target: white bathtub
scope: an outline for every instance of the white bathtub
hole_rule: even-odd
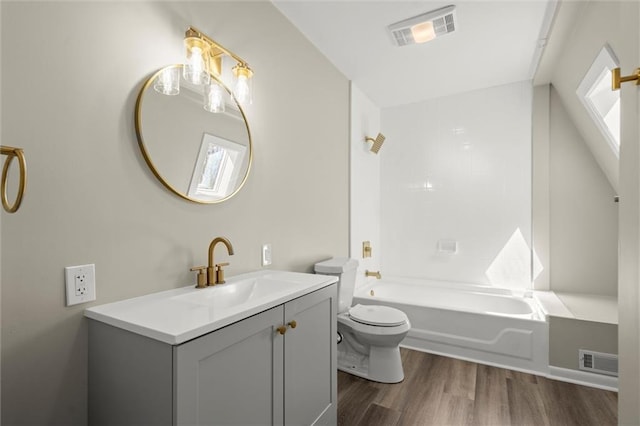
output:
[[[375,281],[356,290],[353,303],[383,305],[395,307],[405,312],[410,320],[412,327],[401,345],[410,348],[507,368],[543,374],[548,374],[548,323],[534,298],[514,295],[508,290],[468,284],[397,278]]]

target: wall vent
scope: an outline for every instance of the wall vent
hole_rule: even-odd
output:
[[[595,373],[604,374],[618,377],[618,356],[614,354],[603,353],[580,349],[579,352],[579,369]]]
[[[455,6],[451,5],[439,9],[397,22],[388,26],[388,30],[394,43],[398,46],[403,46],[428,41],[432,39],[456,31],[455,10]],[[416,29],[421,28],[424,23],[429,23],[432,30],[431,36],[424,39],[416,39],[417,36]]]

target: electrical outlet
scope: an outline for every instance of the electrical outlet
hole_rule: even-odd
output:
[[[95,271],[95,264],[88,264],[79,266],[65,267],[66,301],[66,305],[70,306],[91,301],[96,300]]]
[[[272,248],[270,243],[266,243],[262,245],[262,261],[261,259],[262,266],[268,266],[272,264]]]

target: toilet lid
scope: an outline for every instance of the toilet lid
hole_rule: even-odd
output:
[[[397,309],[385,306],[365,305],[357,304],[349,309],[349,314],[352,319],[358,322],[365,324],[377,326],[396,326],[404,324],[407,321],[407,317],[405,313]]]

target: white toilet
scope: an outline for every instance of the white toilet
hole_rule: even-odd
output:
[[[405,313],[395,308],[372,305],[358,305],[351,307],[355,285],[358,264],[357,260],[346,258],[334,258],[315,264],[315,273],[339,277],[338,286],[338,369],[376,382],[389,383],[401,382],[404,378],[399,345],[410,329],[410,323]]]

